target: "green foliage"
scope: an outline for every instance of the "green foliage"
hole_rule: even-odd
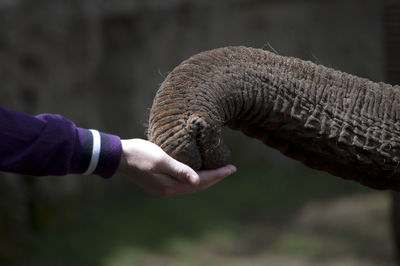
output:
[[[328,200],[348,194],[363,194],[372,191],[355,183],[339,179],[317,171],[307,169],[298,164],[285,170],[272,165],[264,164],[263,168],[252,165],[239,165],[239,172],[206,191],[196,194],[164,199],[139,190],[133,184],[126,184],[128,192],[112,195],[107,200],[82,205],[80,215],[76,222],[58,231],[49,231],[36,236],[31,265],[102,265],[107,266],[148,265],[152,259],[165,261],[166,265],[219,265],[216,259],[210,261],[196,253],[220,252],[225,259],[242,254],[259,254],[270,251],[308,255],[329,254],[335,252],[337,244],[347,237],[353,238],[352,234],[342,235],[340,240],[321,239],[317,235],[306,232],[297,232],[291,225],[300,208],[309,202]],[[192,256],[209,263],[193,264]],[[287,231],[279,240],[273,240],[283,230]],[[355,241],[361,245],[363,241]]]

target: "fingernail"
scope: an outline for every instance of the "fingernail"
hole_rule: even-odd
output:
[[[199,178],[195,175],[191,175],[190,174],[189,179],[192,184],[198,184],[199,180]]]
[[[231,174],[235,173],[237,170],[237,168],[236,167],[232,165],[231,168]]]
[[[236,172],[236,167],[232,165],[229,165],[228,168],[228,175],[230,175]]]

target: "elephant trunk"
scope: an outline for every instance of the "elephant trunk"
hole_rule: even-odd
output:
[[[229,159],[229,151],[221,141],[221,127],[225,125],[241,131],[248,136],[253,137],[310,167],[328,172],[347,179],[352,179],[374,188],[400,190],[400,87],[381,83],[377,83],[306,61],[277,55],[260,49],[241,47],[227,47],[200,53],[183,62],[170,73],[156,94],[150,114],[148,133],[148,139],[157,144],[172,156],[196,169],[205,168],[215,168],[226,164]]]

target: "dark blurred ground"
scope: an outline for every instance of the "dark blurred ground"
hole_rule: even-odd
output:
[[[308,169],[253,140],[227,130],[226,138],[239,172],[231,178],[203,193],[169,199],[161,199],[146,193],[119,177],[106,181],[96,177],[71,176],[34,178],[1,173],[0,184],[0,260],[6,265],[274,265],[393,265],[392,242],[388,218],[389,212],[387,193],[364,188],[357,184]],[[0,0],[0,104],[34,114],[45,112],[59,113],[73,120],[81,127],[95,128],[127,138],[143,137],[149,109],[155,92],[165,76],[181,61],[200,51],[228,45],[243,45],[275,50],[282,55],[295,56],[377,81],[383,80],[384,55],[383,48],[382,3],[378,0],[342,0],[338,1],[296,0],[269,1],[253,0],[186,1],[182,0],[103,1],[99,0]]]

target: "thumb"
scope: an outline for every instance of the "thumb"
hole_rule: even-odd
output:
[[[200,181],[199,175],[190,167],[187,165],[180,162],[176,160],[171,157],[168,157],[168,158],[163,165],[163,167],[162,171],[166,174],[174,178],[175,179],[184,183],[189,183],[193,185],[198,185]]]

